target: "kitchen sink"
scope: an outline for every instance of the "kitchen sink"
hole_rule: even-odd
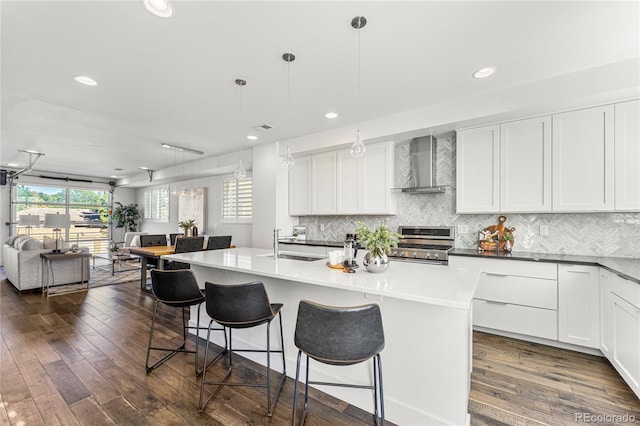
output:
[[[284,259],[295,260],[309,262],[315,261],[328,258],[325,256],[321,256],[306,254],[298,254],[284,253],[280,253],[279,258]],[[260,256],[263,257],[273,257],[273,253]]]

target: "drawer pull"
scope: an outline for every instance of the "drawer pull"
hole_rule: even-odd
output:
[[[490,276],[503,277],[507,277],[511,275],[499,273],[487,272],[482,272],[486,275]]]
[[[498,305],[505,305],[509,304],[507,302],[503,302],[490,300],[486,300],[487,303]]]

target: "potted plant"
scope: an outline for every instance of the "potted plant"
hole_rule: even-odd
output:
[[[397,241],[400,235],[390,230],[386,225],[384,220],[380,226],[372,230],[364,222],[356,222],[359,226],[355,231],[357,238],[360,243],[365,245],[368,251],[365,255],[363,263],[368,272],[379,273],[383,272],[388,268],[389,260],[387,255],[391,249],[398,246]]]
[[[119,202],[114,202],[117,206],[113,212],[112,217],[116,224],[116,228],[126,228],[126,231],[135,232],[140,218],[140,216],[137,204],[130,204],[126,206]]]
[[[184,220],[179,222],[178,225],[180,229],[181,227],[184,231],[185,236],[188,237],[193,235],[193,229],[196,225],[196,223],[194,219],[186,219]]]
[[[501,238],[503,242],[503,251],[506,252],[511,252],[513,246],[514,240],[513,233],[508,231],[503,234]]]

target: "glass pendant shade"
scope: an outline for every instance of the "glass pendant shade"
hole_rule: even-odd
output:
[[[242,158],[240,158],[239,161],[238,165],[234,172],[234,177],[237,179],[243,179],[246,177],[247,173],[244,167]]]
[[[288,146],[287,149],[287,153],[282,163],[282,167],[288,168],[288,169],[292,168],[295,164],[295,160],[292,156],[290,152],[290,148]]]
[[[366,151],[366,147],[363,142],[360,135],[360,130],[358,129],[356,133],[356,139],[352,145],[350,149],[350,153],[353,157],[358,158],[363,157]]]

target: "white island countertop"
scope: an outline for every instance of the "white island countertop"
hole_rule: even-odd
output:
[[[178,261],[225,270],[241,272],[334,288],[361,292],[427,304],[469,310],[478,278],[477,272],[442,265],[397,261],[392,261],[388,268],[383,274],[368,273],[362,265],[363,252],[358,255],[359,268],[351,274],[327,266],[328,258],[322,258],[315,261],[305,261],[280,258],[274,260],[270,249],[242,248],[203,251],[162,256],[162,259]]]

